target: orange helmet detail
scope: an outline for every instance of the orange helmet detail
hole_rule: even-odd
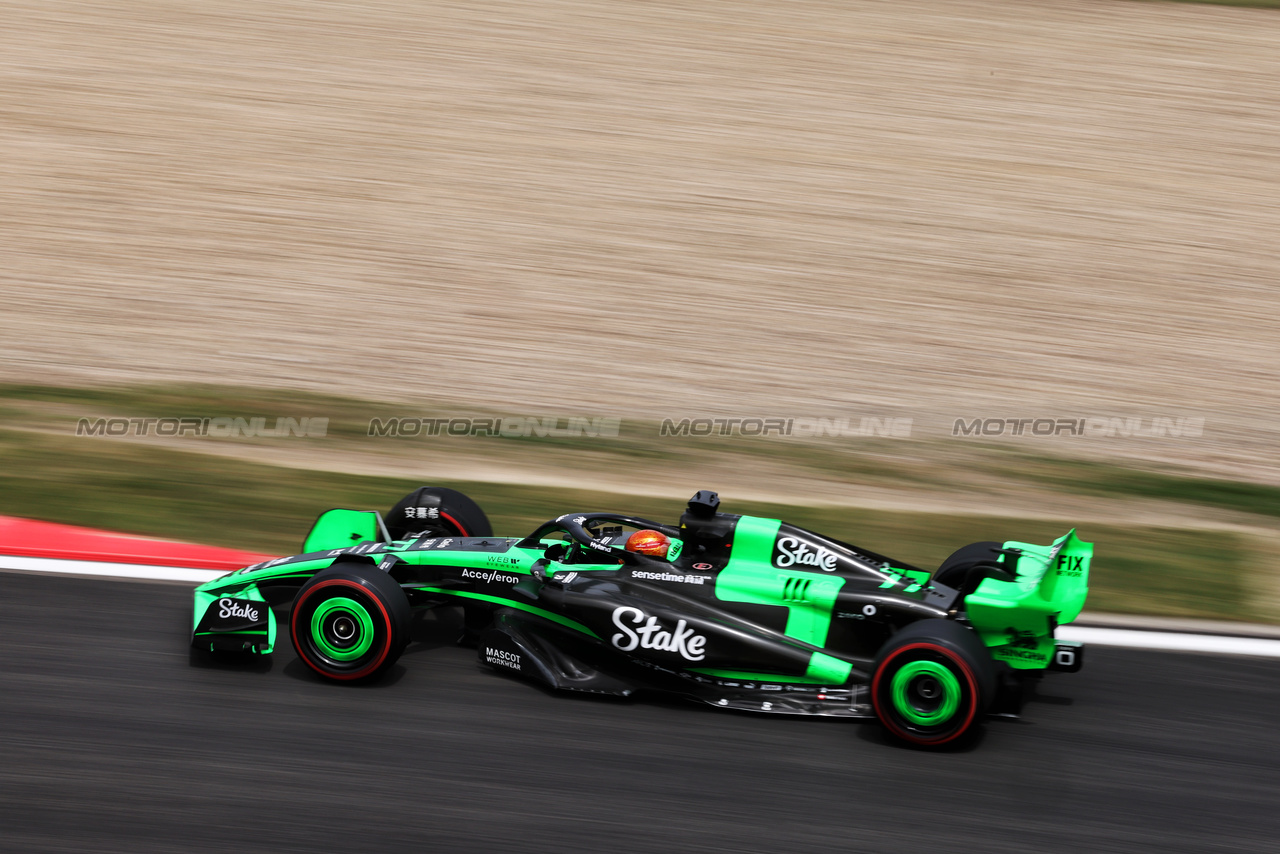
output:
[[[626,550],[656,557],[666,557],[671,541],[669,537],[655,530],[646,529],[637,531],[630,536],[626,543]]]

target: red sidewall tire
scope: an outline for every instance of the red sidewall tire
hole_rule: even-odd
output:
[[[343,680],[354,680],[366,677],[376,672],[385,660],[392,647],[392,629],[390,616],[377,597],[371,597],[363,586],[343,579],[332,579],[313,586],[300,595],[294,606],[294,610],[291,616],[291,639],[300,658],[317,673],[328,678]],[[371,616],[381,616],[381,626],[374,626],[379,638],[375,641],[379,648],[371,662],[357,670],[350,672],[334,672],[324,669],[312,659],[312,646],[309,636],[305,641],[299,637],[299,615],[311,615],[305,604],[314,600],[314,595],[325,588],[349,588],[352,593],[364,599],[371,599],[376,608],[376,613]],[[331,597],[322,596],[321,600]],[[306,630],[310,633],[309,625]]]
[[[877,716],[887,729],[897,737],[912,744],[931,747],[939,746],[952,742],[969,732],[978,714],[981,698],[979,683],[971,667],[948,647],[927,640],[903,646],[894,650],[879,663],[872,678],[872,703]],[[936,739],[914,733],[900,724],[891,699],[886,698],[888,677],[901,665],[923,657],[945,659],[950,669],[962,679],[963,696],[959,722],[949,727]]]
[[[290,635],[297,655],[310,669],[327,679],[347,682],[371,678],[394,664],[408,643],[411,623],[411,611],[407,598],[396,582],[373,564],[336,564],[319,573],[303,586],[295,598],[290,619]],[[344,643],[334,637],[316,638],[313,617],[327,600],[348,599],[353,602],[339,605],[336,612],[340,618],[344,609],[350,617],[348,625],[366,620],[371,632],[367,650],[344,657],[334,645]],[[328,633],[327,625],[319,631]]]
[[[876,715],[891,736],[914,746],[933,748],[955,743],[975,730],[997,690],[996,667],[984,643],[971,627],[946,618],[925,618],[903,627],[884,644],[873,665],[870,683],[872,705]],[[903,679],[896,678],[901,671],[906,671]]]

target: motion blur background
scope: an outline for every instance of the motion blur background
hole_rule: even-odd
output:
[[[1280,10],[1119,0],[362,0],[0,0],[0,513],[290,554],[316,512],[331,506],[384,507],[421,482],[457,486],[478,498],[500,531],[517,532],[568,509],[615,509],[672,519],[694,488],[718,488],[729,511],[776,514],[932,568],[955,546],[981,539],[1048,541],[1073,526],[1097,545],[1090,610],[1280,623],[1280,467],[1277,457]],[[473,845],[478,829],[511,850],[921,850],[917,843],[998,850],[1272,850],[1275,664],[1103,652],[1066,693],[968,755],[923,758],[841,730],[642,706],[577,705],[478,673],[465,650],[423,657],[376,696],[307,683],[281,654],[277,674],[191,669],[184,654],[186,592],[177,588],[0,575],[6,593],[1,850],[216,850],[220,839],[281,850],[400,848],[431,838]],[[369,436],[369,420],[396,418],[621,418],[619,435]],[[323,436],[76,435],[78,423],[101,418],[325,418]],[[661,424],[699,418],[845,419],[856,428],[842,436],[662,435]],[[956,421],[1101,419],[1091,435],[954,435]],[[545,795],[585,789],[630,805],[586,822],[579,804]],[[813,806],[867,784],[858,823]],[[922,793],[949,792],[944,824],[920,824]],[[536,741],[525,708],[552,727]],[[417,791],[437,781],[426,818]]]
[[[312,390],[383,399],[533,408],[555,393],[558,407],[656,418],[673,412],[818,414],[895,407],[931,412],[1189,412],[1210,417],[1209,439],[1170,456],[1276,480],[1275,440],[1277,163],[1274,117],[1280,56],[1273,12],[1157,3],[928,0],[921,2],[473,2],[88,2],[4,0],[0,36],[4,237],[4,370],[8,379],[69,384],[207,382]]]
[[[889,547],[901,531],[855,508],[889,511],[904,529],[933,527],[919,513],[997,516],[1122,526],[1111,539],[1164,541],[1159,524],[1192,539],[1099,569],[1100,608],[1280,619],[1276,402],[1280,192],[1275,141],[1280,35],[1274,10],[1103,0],[604,2],[589,0],[315,2],[0,0],[0,296],[4,511],[287,551],[321,496],[291,505],[293,490],[237,519],[229,509],[295,477],[266,465],[363,477],[367,496],[342,481],[332,498],[389,504],[400,487],[371,477],[474,484],[493,502],[521,484],[561,506],[573,487],[613,506],[636,494],[665,499],[664,516],[695,488],[798,508],[846,506],[839,532]],[[426,416],[622,417],[618,439],[369,438],[368,417]],[[330,417],[325,439],[74,438],[79,417]],[[663,439],[661,421],[698,417],[850,419],[871,437]],[[1110,435],[954,437],[956,419],[1124,419]],[[1208,602],[1170,589],[1116,600],[1107,587],[1131,587],[1192,552],[1185,574],[1219,572],[1240,589]],[[924,539],[907,556],[935,566],[953,543]],[[887,418],[910,419],[910,439],[874,436]],[[536,522],[538,506],[504,518],[511,526]],[[1152,433],[1153,423],[1203,427]]]

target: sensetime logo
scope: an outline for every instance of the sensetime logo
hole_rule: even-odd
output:
[[[674,629],[669,629],[660,624],[656,618],[635,607],[621,606],[613,610],[612,618],[614,625],[621,630],[610,639],[613,645],[622,651],[630,651],[637,648],[658,650],[677,653],[689,661],[702,661],[705,657],[704,647],[707,639],[688,627],[684,619],[679,620]]]

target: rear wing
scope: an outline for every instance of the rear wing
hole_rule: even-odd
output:
[[[965,599],[966,615],[995,659],[1004,661],[1016,669],[1044,668],[1049,664],[1054,652],[1053,634],[1056,626],[1072,622],[1079,616],[1087,596],[1093,544],[1079,540],[1074,529],[1048,547],[1013,542],[1005,543],[1005,548],[1020,550],[1013,582],[987,578]]]

